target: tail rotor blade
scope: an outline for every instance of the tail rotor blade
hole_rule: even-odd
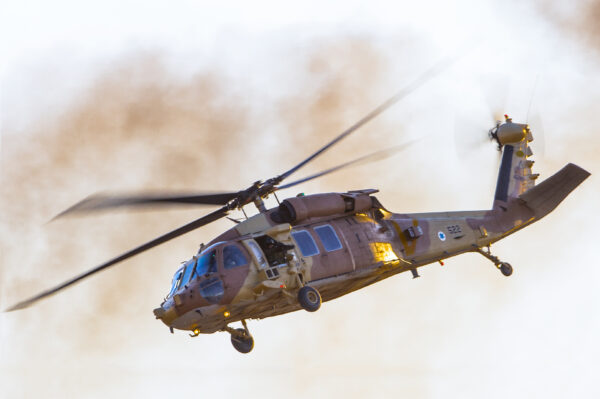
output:
[[[463,159],[471,154],[480,150],[486,145],[489,145],[489,138],[488,134],[489,126],[485,126],[470,119],[462,116],[456,116],[455,121],[454,140],[456,152],[459,159]]]
[[[546,141],[544,127],[541,116],[537,113],[534,113],[531,118],[531,121],[529,125],[534,139],[532,145],[534,155],[538,155],[538,159],[545,157],[545,151]]]
[[[503,116],[507,111],[508,98],[510,90],[510,79],[506,74],[494,73],[481,76],[481,86],[491,120],[494,125],[496,121],[503,121]]]

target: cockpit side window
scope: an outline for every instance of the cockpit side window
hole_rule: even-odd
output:
[[[312,256],[319,254],[319,251],[314,240],[309,232],[305,230],[299,231],[292,231],[291,234],[294,239],[298,245],[303,256],[307,257]]]
[[[223,253],[223,264],[225,269],[230,269],[241,266],[245,265],[249,262],[246,257],[239,247],[235,245],[229,245],[224,248]]]
[[[180,284],[183,274],[183,268],[180,268],[175,274],[172,281],[172,286],[171,290],[167,296],[167,298],[171,297],[177,290]]]
[[[180,283],[179,282],[179,287],[182,287],[186,285],[189,281],[191,277],[193,270],[194,270],[195,262],[191,262],[187,264],[183,273],[183,276]]]
[[[217,272],[217,267],[216,252],[217,251],[213,250],[200,256],[197,261],[195,271],[197,276],[203,276],[208,274]]]

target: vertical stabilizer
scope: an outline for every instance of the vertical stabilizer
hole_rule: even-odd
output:
[[[533,154],[529,144],[533,139],[531,131],[526,124],[521,124],[513,123],[511,119],[507,118],[507,121],[491,132],[492,136],[502,148],[502,159],[499,171],[494,200],[493,208],[505,208],[510,198],[516,198],[523,194],[535,186],[535,181],[539,175],[532,172],[534,161],[529,159]]]

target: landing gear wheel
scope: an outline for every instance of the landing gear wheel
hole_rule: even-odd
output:
[[[238,333],[231,333],[231,342],[234,348],[239,352],[244,354],[248,353],[253,350],[254,345],[254,341],[252,336],[243,328],[239,328],[235,330]]]
[[[503,275],[508,277],[508,276],[512,275],[513,271],[513,269],[511,265],[508,263],[504,262],[500,264],[500,270]]]
[[[316,289],[309,286],[304,286],[299,290],[298,295],[298,301],[303,309],[310,312],[315,312],[320,308],[321,304],[321,298],[320,294]]]

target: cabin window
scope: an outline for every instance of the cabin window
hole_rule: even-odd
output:
[[[223,264],[225,269],[230,269],[241,266],[246,265],[248,262],[246,257],[243,253],[240,248],[235,245],[229,245],[224,248],[223,253]]]
[[[296,231],[291,233],[299,248],[303,256],[307,257],[317,255],[319,251],[314,240],[308,231],[304,230],[300,231]]]
[[[326,251],[330,252],[338,250],[342,248],[342,245],[334,229],[329,225],[325,225],[323,226],[315,227],[314,229],[321,241]]]
[[[288,245],[278,241],[267,235],[263,235],[265,236],[255,237],[255,240],[258,244],[264,253],[268,262],[271,267],[278,266],[286,265],[288,261],[287,256],[288,256],[287,252],[292,249],[294,249],[294,245]]]
[[[217,270],[216,251],[214,250],[203,254],[198,258],[196,266],[196,274],[199,276],[203,276],[211,273],[215,273]]]

